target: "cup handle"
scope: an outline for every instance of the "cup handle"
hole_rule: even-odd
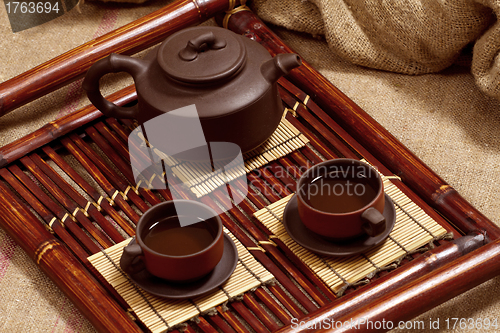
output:
[[[120,260],[120,266],[125,273],[129,274],[135,274],[145,269],[145,264],[143,260],[143,252],[141,247],[132,239],[131,243],[124,248],[123,253]]]
[[[379,235],[386,230],[386,222],[385,218],[376,208],[371,207],[362,212],[361,218],[366,222],[361,226],[367,234],[372,237]]]

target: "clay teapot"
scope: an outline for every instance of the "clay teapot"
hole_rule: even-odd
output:
[[[219,27],[195,27],[182,30],[170,36],[158,47],[154,49],[143,59],[114,54],[95,63],[89,70],[82,85],[91,101],[105,115],[120,118],[135,118],[140,124],[173,110],[195,104],[206,142],[230,142],[238,145],[243,153],[258,147],[270,137],[279,124],[283,109],[276,82],[280,77],[301,64],[299,56],[295,54],[280,54],[273,58],[263,46],[245,37]],[[120,107],[106,100],[99,91],[99,79],[107,73],[123,72],[129,73],[134,79],[138,97],[138,104],[131,107]]]

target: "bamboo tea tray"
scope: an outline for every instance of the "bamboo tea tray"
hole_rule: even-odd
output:
[[[309,65],[305,63],[278,83],[284,107],[284,118],[295,143],[292,148],[273,147],[272,157],[260,162],[247,170],[247,181],[252,184],[245,199],[233,208],[215,186],[210,196],[186,192],[180,194],[186,198],[202,197],[203,202],[217,209],[225,205],[230,209],[221,215],[225,227],[237,243],[243,271],[253,276],[254,284],[246,288],[239,280],[236,294],[220,293],[221,302],[212,303],[208,312],[200,307],[206,300],[189,305],[194,314],[180,326],[171,325],[162,317],[150,326],[140,310],[132,307],[112,284],[124,283],[118,272],[114,282],[105,278],[109,274],[96,268],[90,261],[104,262],[101,255],[116,257],[122,243],[134,234],[134,225],[145,210],[157,203],[171,198],[169,191],[137,187],[131,176],[127,147],[127,136],[133,128],[133,122],[105,117],[92,106],[86,107],[0,149],[0,224],[67,295],[99,331],[106,332],[158,332],[166,330],[190,332],[282,332],[321,331],[320,326],[309,330],[304,328],[320,321],[343,322],[351,320],[392,321],[408,320],[495,276],[500,273],[500,229],[480,213],[390,134]],[[288,240],[279,223],[284,206],[294,192],[296,180],[306,168],[323,160],[339,157],[364,159],[378,168],[393,196],[400,215],[423,234],[421,243],[416,244],[417,232],[401,232],[393,237],[392,257],[380,257],[372,253],[363,254],[360,258],[337,263],[323,257],[314,257]],[[0,85],[0,116],[81,76],[92,63],[112,52],[131,54],[157,43],[176,30],[201,22],[216,14],[221,25],[255,40],[265,46],[271,54],[292,51],[246,7],[230,0],[187,1],[179,1],[6,82]],[[135,102],[135,88],[130,87],[111,95],[108,99],[120,105]],[[326,267],[328,274],[314,266],[319,262]],[[159,308],[153,303],[153,316],[158,316]]]

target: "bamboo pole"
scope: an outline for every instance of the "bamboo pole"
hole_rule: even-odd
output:
[[[357,318],[361,310],[376,305],[383,308],[381,300],[385,300],[386,296],[396,290],[405,290],[409,284],[417,285],[416,281],[429,274],[433,274],[441,268],[468,254],[470,258],[474,250],[481,251],[484,240],[484,236],[476,233],[462,237],[425,253],[411,262],[399,268],[394,272],[378,279],[366,286],[344,296],[334,301],[325,307],[300,318],[299,322],[304,322],[303,326],[297,325],[284,327],[276,333],[287,333],[312,332],[317,330],[306,330],[305,326],[324,321],[339,321],[348,317]],[[404,309],[412,313],[405,313],[406,318],[409,319],[425,311],[420,307],[432,308],[438,302],[443,302],[451,297],[439,301],[436,295],[430,295],[428,299],[418,301],[422,304],[410,309]],[[393,319],[401,320],[397,313],[398,307],[394,307],[391,302],[384,302],[384,306],[392,308],[396,313],[393,313]],[[477,269],[471,276],[475,275],[477,280],[483,280]],[[377,320],[367,314],[366,319]],[[453,288],[453,283],[445,288]],[[434,303],[429,307],[427,303]],[[429,280],[429,284],[435,283]]]
[[[112,53],[131,55],[156,44],[162,41],[169,35],[181,29],[203,22],[217,13],[230,9],[230,5],[239,4],[239,1],[221,0],[179,0],[122,27],[86,43],[11,79],[0,84],[0,116],[4,115],[18,107],[47,94],[83,76],[92,64]]]
[[[81,263],[76,260],[65,245],[51,235],[33,215],[1,181],[0,183],[0,218],[2,222],[2,226],[14,239],[32,259],[58,286],[100,332],[142,332],[125,312],[90,274]]]
[[[0,167],[3,167],[27,154],[33,150],[42,146],[50,142],[55,139],[65,135],[78,128],[102,116],[102,113],[90,104],[77,111],[71,113],[45,125],[39,129],[24,137],[0,148]],[[120,107],[137,99],[134,86],[130,86],[108,96],[107,99]]]
[[[369,318],[372,323],[390,322],[395,329],[399,323],[412,319],[416,313],[423,313],[456,296],[500,274],[500,240],[496,240],[455,260],[413,281],[409,284],[387,293],[378,300],[350,314],[335,319],[339,321],[351,320],[355,321],[364,318]],[[375,328],[368,323],[357,328],[344,327],[333,332],[370,332],[377,331],[382,332],[390,330],[390,323],[384,328]],[[317,332],[331,332],[331,330],[320,330]]]

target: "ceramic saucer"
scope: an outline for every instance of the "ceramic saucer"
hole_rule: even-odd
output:
[[[335,242],[327,240],[309,230],[302,222],[298,214],[297,199],[296,194],[292,197],[285,208],[283,216],[283,222],[286,230],[292,239],[305,248],[319,254],[334,256],[347,256],[364,252],[384,241],[393,229],[396,218],[396,213],[393,202],[389,196],[385,193],[385,205],[383,214],[386,220],[386,230],[381,234],[375,237],[363,236],[347,242]]]
[[[154,295],[167,298],[176,299],[181,299],[190,298],[204,294],[213,290],[228,280],[235,268],[238,261],[238,252],[236,247],[230,236],[224,233],[224,251],[221,260],[211,273],[201,279],[191,283],[181,284],[183,283],[173,283],[151,275],[148,271],[144,270],[135,274],[128,275],[133,282],[144,290]],[[134,238],[131,242],[136,242]]]

